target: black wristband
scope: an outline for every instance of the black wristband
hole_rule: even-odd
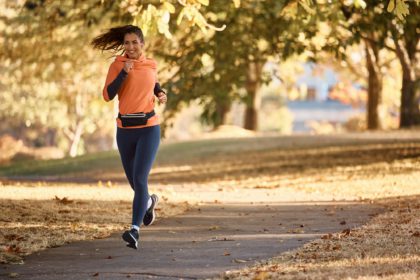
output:
[[[155,83],[154,90],[154,94],[157,98],[159,96],[157,95],[161,92],[163,92],[165,94],[167,93],[161,88],[159,83]]]

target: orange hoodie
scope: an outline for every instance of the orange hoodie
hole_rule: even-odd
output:
[[[123,82],[118,92],[119,108],[120,114],[125,114],[142,112],[147,113],[151,112],[154,108],[155,102],[154,92],[153,92],[155,84],[157,81],[157,64],[155,60],[145,57],[143,53],[137,60],[133,60],[133,67]],[[129,59],[125,56],[117,56],[114,62],[110,66],[103,91],[103,97],[106,101],[110,101],[109,95],[107,89],[109,84],[113,82],[123,68],[125,62]],[[157,115],[155,115],[149,119],[146,125],[130,127],[123,127],[127,129],[147,127],[157,125],[160,123]],[[122,128],[121,120],[117,117],[117,126]]]

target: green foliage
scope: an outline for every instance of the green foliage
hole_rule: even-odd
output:
[[[92,24],[99,21],[102,16],[106,17],[108,10],[112,8],[112,4],[97,5],[96,1],[84,2],[77,5],[71,1],[27,1],[22,7],[14,6],[8,6],[15,13],[2,15],[3,27],[1,31],[4,36],[4,47],[1,56],[5,61],[2,82],[5,92],[0,96],[1,112],[0,118],[7,120],[15,120],[9,124],[17,127],[23,124],[27,127],[46,127],[54,129],[57,135],[57,142],[62,142],[67,149],[71,143],[75,143],[73,154],[77,153],[77,145],[84,133],[92,133],[99,127],[106,127],[110,118],[103,118],[113,110],[101,102],[100,95],[103,80],[106,70],[98,61],[98,55],[87,45],[97,28]]]
[[[394,12],[400,20],[403,20],[405,16],[407,16],[409,13],[409,7],[407,2],[409,1],[405,0],[390,0],[387,7],[387,11],[390,12]],[[419,0],[416,0],[416,4],[417,6],[420,2]]]
[[[171,39],[172,35],[170,28],[171,17],[176,18],[176,25],[180,25],[183,23],[190,27],[198,27],[203,33],[207,33],[212,30],[220,31],[225,29],[227,25],[222,25],[220,26],[209,23],[208,19],[202,14],[202,8],[210,5],[210,0],[177,0],[179,1],[163,0],[158,2],[154,1],[126,0],[122,0],[120,5],[121,9],[130,13],[134,20],[134,24],[140,26],[145,34],[145,35],[158,33],[163,34],[166,38]],[[233,0],[232,3],[237,8],[241,5],[241,0]]]
[[[172,72],[172,76],[166,84],[170,94],[167,109],[167,117],[172,117],[182,104],[198,99],[204,107],[203,119],[208,123],[218,124],[219,118],[217,111],[219,107],[229,107],[233,100],[247,101],[248,97],[246,89],[249,74],[249,65],[253,63],[263,65],[269,59],[280,56],[284,59],[294,54],[303,52],[305,48],[305,41],[298,40],[298,34],[302,33],[308,38],[314,35],[316,30],[315,16],[305,12],[305,8],[297,2],[290,4],[286,1],[242,1],[239,10],[232,5],[227,5],[225,1],[213,1],[206,11],[205,17],[214,19],[215,25],[227,25],[226,29],[221,32],[212,32],[204,34],[192,34],[188,27],[176,29],[176,40],[165,42],[156,53],[164,58]],[[269,76],[262,75],[255,78],[260,84],[269,81]]]

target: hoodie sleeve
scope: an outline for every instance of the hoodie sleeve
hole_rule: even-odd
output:
[[[121,69],[121,71],[118,71],[114,64],[111,64],[108,73],[103,91],[103,97],[106,102],[111,101],[117,94],[122,84],[126,77],[127,77],[128,73],[123,70],[125,69]]]

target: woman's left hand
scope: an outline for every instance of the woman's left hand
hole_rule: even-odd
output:
[[[167,101],[167,97],[165,93],[163,92],[159,92],[158,95],[158,99],[161,104],[165,104]]]

